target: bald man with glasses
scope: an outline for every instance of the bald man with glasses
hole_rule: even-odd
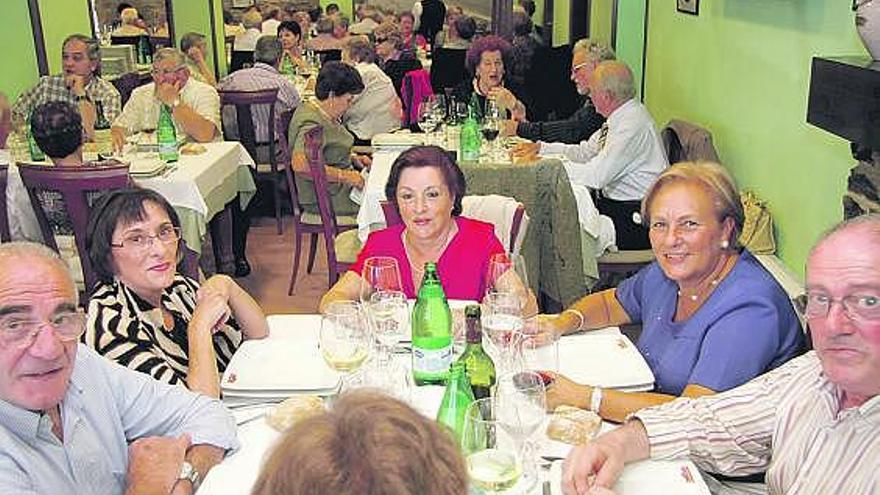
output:
[[[77,306],[77,291],[66,266],[56,253],[43,245],[28,243],[0,244],[0,486],[5,494],[185,494],[194,492],[205,473],[222,459],[227,451],[238,447],[233,419],[219,401],[159,382],[148,376],[112,363],[78,342],[84,331],[84,316]]]
[[[877,459],[880,454],[880,248],[880,214],[871,214],[842,223],[823,237],[809,255],[806,273],[807,303],[805,312],[815,349],[742,386],[714,396],[695,399],[684,399],[638,412],[624,426],[572,451],[567,460],[562,482],[567,494],[593,494],[613,485],[625,464],[646,458],[661,459],[689,457],[703,470],[728,476],[742,476],[766,471],[767,491],[772,495],[877,493],[880,481]]]

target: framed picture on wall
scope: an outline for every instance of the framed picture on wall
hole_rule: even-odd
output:
[[[233,3],[233,7],[239,8],[246,7],[253,5],[254,1],[252,0],[233,0],[232,5]]]
[[[699,11],[699,0],[677,0],[677,8],[678,12],[694,15],[698,15]]]

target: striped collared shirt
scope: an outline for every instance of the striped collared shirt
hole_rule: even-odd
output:
[[[174,316],[175,324],[173,328],[165,329],[162,312],[139,297],[128,287],[117,280],[110,284],[99,284],[91,298],[89,304],[85,343],[106,357],[124,366],[150,375],[163,382],[172,384],[183,383],[188,375],[188,338],[186,326],[191,319],[196,306],[197,282],[177,274],[172,285],[165,289],[162,296],[162,306]],[[235,320],[231,319],[213,335],[214,350],[219,372],[224,371],[235,351],[242,342],[242,334]]]
[[[680,399],[668,404],[644,410],[634,415],[644,424],[649,436],[652,458],[661,459],[689,456],[702,470],[736,476],[767,471],[766,480],[770,494],[823,494],[834,495],[880,493],[880,470],[876,467],[880,454],[880,396],[875,396],[860,406],[840,410],[842,391],[825,376],[816,353],[810,352],[742,386],[720,394],[695,400]]]

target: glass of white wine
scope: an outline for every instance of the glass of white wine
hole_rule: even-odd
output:
[[[477,493],[494,494],[519,492],[514,489],[520,480],[522,467],[519,451],[515,442],[501,425],[499,404],[493,397],[475,400],[466,410],[461,445],[466,458],[466,464],[470,480]]]
[[[321,317],[319,340],[320,351],[324,359],[331,368],[342,373],[350,373],[359,368],[369,355],[371,344],[371,335],[360,306],[356,301],[337,301],[328,305]]]

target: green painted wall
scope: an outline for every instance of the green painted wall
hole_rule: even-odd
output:
[[[594,40],[610,44],[612,39],[612,16],[614,0],[592,0],[590,8],[590,17],[589,28],[590,38]]]
[[[569,30],[570,6],[567,0],[555,0],[554,4],[553,19],[553,46],[561,46],[569,43]]]
[[[189,32],[196,32],[208,36],[210,45],[210,31],[211,33],[209,2],[214,0],[173,0],[172,5],[175,39],[176,37],[176,46],[180,47],[180,40],[183,35]],[[213,69],[214,63],[213,57],[209,56],[207,61],[209,66]],[[221,8],[221,23],[222,21],[222,5],[218,5],[214,8]],[[217,40],[219,45],[223,37]],[[222,49],[218,46],[218,52]]]
[[[617,37],[615,51],[618,59],[627,63],[633,72],[637,91],[641,94],[642,72],[642,65],[644,50],[645,5],[648,0],[626,0],[618,2]]]
[[[2,58],[6,70],[0,71],[0,90],[6,93],[13,100],[23,91],[35,84],[39,76],[36,59],[27,2],[23,1],[11,1],[4,4],[0,18],[0,46],[7,47]]]
[[[346,15],[354,23],[353,14],[353,0],[320,0],[319,4],[322,8],[326,8],[327,5],[331,3],[336,3],[340,7],[340,11]]]
[[[699,17],[676,13],[674,2],[650,2],[645,99],[651,112],[661,127],[673,116],[700,124],[712,131],[720,156],[742,187],[752,189],[768,202],[776,223],[779,256],[795,273],[802,274],[807,253],[821,231],[842,218],[841,200],[849,168],[854,165],[846,141],[805,123],[811,59],[815,55],[865,54],[855,32],[850,3],[819,0],[776,1],[754,0],[703,0]]]
[[[90,15],[87,2],[83,0],[39,0],[43,32],[49,65],[50,73],[55,74],[61,72],[61,43],[70,34],[78,33],[91,36],[91,28]],[[17,3],[27,4],[22,0],[17,0]],[[4,6],[4,11],[9,7]]]

